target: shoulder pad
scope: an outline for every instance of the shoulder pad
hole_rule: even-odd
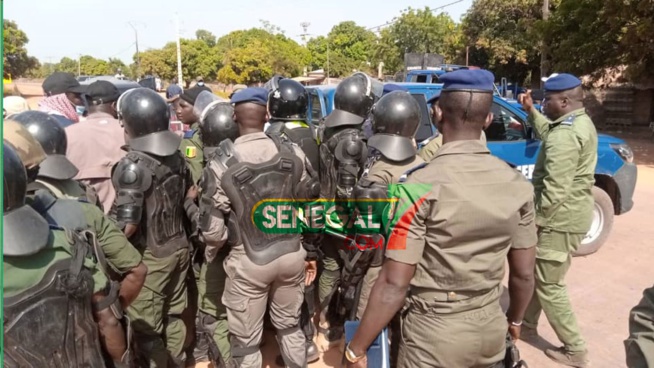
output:
[[[184,139],[191,139],[195,133],[195,129],[191,129],[191,130],[186,131],[183,136]]]
[[[122,189],[140,189],[145,191],[150,187],[152,180],[152,174],[146,170],[140,165],[128,158],[124,158],[115,166],[113,175],[112,176],[112,181],[114,186],[117,190]]]
[[[234,147],[234,143],[229,139],[224,139],[219,145],[215,152],[213,158],[222,165],[226,168],[230,167],[232,165],[241,161],[239,156]]]

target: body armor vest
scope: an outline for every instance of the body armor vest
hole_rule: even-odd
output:
[[[292,128],[287,127],[285,122],[273,121],[267,132],[267,134],[280,137],[283,139],[287,139],[291,142],[296,144],[300,147],[312,166],[313,170],[319,173],[320,163],[320,154],[318,146],[313,134],[311,127],[307,126],[303,126]]]
[[[140,151],[131,151],[125,156],[142,169],[143,173],[152,177],[152,182],[149,189],[144,193],[144,211],[139,228],[140,236],[155,257],[160,258],[167,257],[179,250],[189,246],[184,227],[185,214],[184,209],[184,202],[187,186],[187,169],[183,157],[178,153],[168,156],[156,158]]]
[[[367,156],[367,149],[364,139],[363,133],[358,129],[348,127],[336,132],[320,144],[320,167],[321,197],[328,199],[352,199],[352,192],[361,173]]]
[[[83,268],[84,258],[89,255],[90,247],[79,238],[75,237],[75,241],[72,258],[56,262],[47,270],[40,283],[17,295],[4,298],[4,359],[4,367],[81,367],[105,367],[102,355],[98,330],[92,314],[92,298],[94,285],[90,269]]]
[[[278,146],[279,153],[268,161],[256,164],[241,161],[231,141],[224,141],[220,144],[221,150],[214,156],[225,170],[221,177],[221,186],[231,203],[232,212],[229,216],[228,228],[230,233],[234,232],[239,235],[247,255],[252,262],[259,265],[264,265],[286,254],[298,251],[301,245],[299,232],[287,233],[263,232],[254,224],[251,215],[252,210],[264,199],[295,199],[299,183],[302,176],[303,164],[290,147],[284,144]]]

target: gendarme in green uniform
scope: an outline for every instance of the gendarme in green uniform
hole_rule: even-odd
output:
[[[191,124],[191,129],[185,133],[179,149],[184,156],[186,162],[191,174],[194,184],[198,183],[201,177],[204,163],[203,146],[200,136],[199,123],[198,122]]]
[[[595,127],[583,107],[562,116],[554,121],[550,121],[537,111],[532,111],[527,119],[543,142],[536,163],[532,182],[535,189],[535,201],[536,223],[539,228],[539,240],[536,257],[535,294],[525,314],[524,324],[527,328],[536,329],[541,310],[545,311],[549,322],[560,340],[564,343],[565,351],[575,354],[586,352],[586,346],[571,307],[564,282],[564,278],[571,264],[571,255],[578,247],[591,225],[593,209],[593,197],[591,192],[594,181],[594,172],[597,160],[597,135]]]
[[[4,297],[10,297],[28,289],[39,283],[45,275],[48,269],[57,262],[72,257],[72,240],[63,230],[53,229],[50,233],[47,246],[42,250],[36,254],[25,257],[13,257],[5,256],[3,261],[4,273],[4,283],[3,287]],[[85,267],[92,271],[94,283],[94,293],[103,290],[107,285],[108,281],[105,275],[101,271],[97,269],[96,265],[90,258],[86,258],[84,264]]]
[[[442,134],[440,134],[435,137],[431,138],[429,142],[419,150],[418,154],[425,162],[429,162],[435,157],[438,150],[442,145],[443,139]],[[480,139],[486,145],[486,136],[483,130]]]

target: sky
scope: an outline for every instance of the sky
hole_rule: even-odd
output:
[[[130,23],[137,29],[139,51],[161,47],[176,38],[176,13],[180,19],[181,38],[195,38],[196,29],[205,29],[219,37],[235,30],[260,27],[262,19],[282,28],[287,36],[301,42],[302,22],[310,22],[307,33],[314,36],[326,35],[333,26],[343,21],[351,20],[362,26],[375,27],[390,21],[408,7],[419,8],[435,8],[450,4],[434,13],[447,12],[457,23],[472,4],[472,0],[289,0],[237,0],[228,2],[223,0],[112,0],[2,0],[4,19],[14,20],[30,39],[27,48],[29,55],[37,57],[41,62],[58,62],[64,55],[76,59],[80,54],[105,59],[113,56],[131,64],[135,49],[135,33]]]

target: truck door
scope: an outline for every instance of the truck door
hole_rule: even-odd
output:
[[[317,89],[308,89],[309,95],[309,104],[308,108],[307,117],[308,122],[312,126],[312,130],[314,134],[314,138],[317,138],[317,130],[321,120],[326,116],[326,104],[324,96],[321,90]]]
[[[511,165],[524,174],[527,179],[531,180],[538,152],[540,148],[541,141],[530,137],[530,131],[527,127],[525,115],[516,110],[500,98],[494,98],[491,111],[493,114],[493,120],[489,126],[485,131],[488,147],[493,155],[497,156]]]

